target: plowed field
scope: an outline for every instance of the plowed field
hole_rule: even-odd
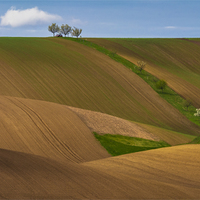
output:
[[[0,197],[4,199],[8,198],[21,199],[111,199],[200,199],[199,165],[200,164],[197,158],[200,150],[199,145],[186,145],[177,147],[160,149],[110,158],[81,164],[77,164],[69,162],[58,161],[38,156],[6,150],[0,150],[0,159],[1,163],[0,168]]]
[[[136,121],[161,127],[188,134],[199,135],[199,128],[190,122],[180,113],[160,97],[148,84],[135,74],[122,65],[114,61],[107,56],[93,49],[69,40],[65,40],[61,38],[0,38],[0,64],[1,68],[0,75],[1,95],[14,96],[49,101],[64,104],[71,106],[105,113],[129,120]]]
[[[23,99],[7,97],[0,97],[0,120],[1,122],[0,127],[1,131],[0,138],[0,147],[4,149],[26,153],[32,154],[55,159],[57,160],[64,159],[74,162],[80,162],[104,158],[110,155],[98,144],[87,126],[81,121],[79,117],[66,107],[58,104],[41,101]],[[86,146],[84,152],[82,146]]]
[[[0,181],[0,199],[200,199],[200,162],[198,158],[200,150],[200,145],[187,144],[112,157],[100,144],[92,132],[124,135],[157,141],[162,140],[172,145],[187,143],[192,141],[195,137],[200,135],[200,128],[191,122],[172,106],[164,100],[145,82],[131,71],[102,53],[73,41],[61,38],[0,38]],[[143,54],[133,54],[133,51],[116,42],[110,41],[108,48],[114,44],[123,49],[124,55],[128,60],[130,51],[130,59],[143,58]],[[183,76],[179,76],[162,66],[158,74],[167,71],[166,76],[172,75],[171,85],[178,88],[177,84],[172,85],[174,76],[183,82],[190,89]],[[160,69],[152,60],[147,70]],[[199,88],[188,79],[188,83],[192,85],[190,92],[195,93],[194,87]],[[191,71],[199,76],[199,71]]]

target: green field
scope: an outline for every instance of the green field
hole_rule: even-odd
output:
[[[119,135],[114,135],[106,134],[102,135],[95,133],[94,134],[97,139],[101,144],[112,156],[116,156],[125,154],[137,152],[142,151],[159,148],[165,147],[169,147],[170,145],[163,141],[158,141],[160,142],[155,141],[138,138],[131,137]]]

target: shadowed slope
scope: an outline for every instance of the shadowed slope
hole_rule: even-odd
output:
[[[125,197],[130,198],[130,195],[125,194],[127,191],[120,187],[120,181],[115,178],[98,171],[87,169],[89,168],[69,162],[60,162],[42,157],[29,154],[22,153],[5,150],[0,149],[0,188],[0,198],[3,199],[88,199],[117,198],[121,198]]]
[[[133,63],[137,65],[137,60],[143,60],[147,62],[147,65],[145,69],[147,71],[160,79],[164,79],[172,89],[182,96],[187,99],[191,99],[195,107],[199,107],[200,105],[199,101],[200,97],[200,57],[200,45],[194,41],[182,39],[108,39],[87,39],[114,52],[128,60]]]
[[[107,56],[93,49],[77,43],[60,38],[4,38],[0,40],[0,56],[2,64],[6,63],[14,72],[18,74],[16,82],[18,82],[24,86],[23,90],[19,84],[14,87],[15,83],[10,85],[13,76],[7,75],[7,82],[0,82],[2,89],[0,93],[12,96],[16,96],[46,100],[95,111],[98,111],[119,117],[130,120],[158,126],[189,134],[199,135],[199,128],[190,122],[180,113],[165,101],[160,98],[157,93],[153,91],[149,85],[136,75],[122,65],[114,61]],[[9,91],[5,91],[7,87],[13,87]],[[2,75],[6,69],[2,67]],[[19,94],[18,90],[24,91]]]
[[[0,198],[28,199],[34,198],[35,199],[153,199],[200,199],[200,172],[199,167],[200,165],[198,157],[200,149],[200,145],[187,145],[170,148],[166,148],[131,154],[80,164],[68,162],[60,162],[50,159],[38,156],[5,150],[0,149],[0,176],[1,180],[0,185]]]
[[[81,162],[109,157],[109,155],[95,139],[93,135],[84,123],[71,111],[65,106],[57,104],[40,101],[0,96],[0,127],[1,131],[0,138],[0,148],[43,156],[59,160],[66,160],[74,162]]]

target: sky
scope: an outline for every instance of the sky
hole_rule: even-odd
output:
[[[81,28],[83,30],[81,36],[84,37],[119,38],[187,38],[191,37],[196,38],[200,36],[200,0],[0,0],[0,36],[13,37],[47,37],[52,36],[52,33],[48,31],[48,26],[54,23],[60,26],[63,24],[67,24],[73,27]]]

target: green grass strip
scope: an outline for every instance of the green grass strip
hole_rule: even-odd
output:
[[[96,44],[81,38],[78,39],[74,38],[69,38],[67,37],[63,39],[66,39],[80,43],[97,50],[102,53],[106,54],[108,56],[112,59],[122,64],[128,68],[139,76],[157,92],[160,96],[177,109],[185,116],[191,121],[199,126],[200,126],[200,117],[196,117],[195,118],[194,113],[196,113],[196,109],[194,106],[190,106],[188,109],[184,108],[183,104],[185,100],[184,98],[183,98],[169,87],[167,86],[163,92],[160,90],[156,88],[155,81],[155,77],[149,73],[144,70],[141,72],[139,71],[137,66],[129,61],[123,58],[115,53],[108,50]]]
[[[107,134],[101,135],[94,132],[94,135],[96,138],[101,144],[112,156],[116,156],[126,154],[131,153],[148,150],[153,149],[155,149],[165,147],[169,147],[170,145],[163,141],[153,141],[140,138],[131,137],[119,135],[115,135]]]

